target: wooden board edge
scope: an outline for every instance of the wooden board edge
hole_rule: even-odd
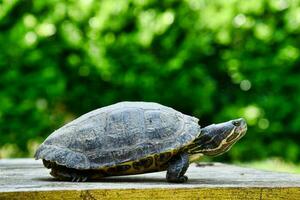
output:
[[[300,199],[300,187],[269,188],[268,187],[262,188],[252,188],[242,187],[234,188],[228,187],[230,188],[172,188],[150,189],[118,189],[72,190],[45,191],[11,192],[4,192],[0,193],[0,199],[3,200],[13,199],[18,200],[25,200],[29,199],[36,200],[75,199],[83,200],[94,199],[108,200],[123,199],[174,199],[178,200],[189,199],[220,199],[225,200],[229,199],[234,200],[261,199],[259,200],[268,199],[291,199],[293,200]]]

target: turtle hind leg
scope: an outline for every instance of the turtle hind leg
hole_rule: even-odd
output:
[[[88,180],[90,176],[89,170],[78,170],[65,167],[61,166],[56,166],[52,168],[50,174],[54,177],[59,179],[59,180],[77,182],[84,182]]]
[[[167,171],[166,178],[168,182],[177,183],[183,183],[187,181],[188,179],[188,177],[184,175],[187,170],[189,166],[189,156],[187,152],[182,152],[171,159],[168,166]]]

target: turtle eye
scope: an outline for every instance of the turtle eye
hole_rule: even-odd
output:
[[[235,126],[238,126],[242,123],[238,120],[236,120],[231,123]]]

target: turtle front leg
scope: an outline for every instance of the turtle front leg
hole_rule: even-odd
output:
[[[177,183],[183,183],[187,181],[188,179],[188,177],[184,175],[186,172],[189,166],[189,156],[187,152],[184,152],[180,153],[170,160],[167,170],[166,178],[168,182]]]

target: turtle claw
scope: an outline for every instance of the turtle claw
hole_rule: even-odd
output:
[[[89,177],[83,177],[82,182],[86,182],[88,178]]]
[[[187,176],[180,176],[180,177],[172,179],[168,179],[168,182],[175,183],[183,183],[187,182],[188,178]]]
[[[87,181],[88,177],[87,176],[83,176],[75,174],[73,175],[72,176],[72,180],[70,181],[75,182],[83,182]]]
[[[182,176],[180,177],[178,182],[180,183],[184,183],[187,182],[188,178],[188,177],[184,175],[185,176]]]

